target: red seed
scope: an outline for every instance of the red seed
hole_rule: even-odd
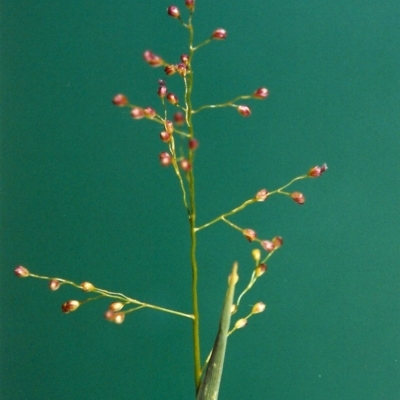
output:
[[[166,93],[167,93],[167,89],[166,86],[159,86],[158,90],[157,92],[159,97],[161,98],[165,97]]]
[[[49,286],[50,290],[54,291],[59,289],[60,285],[61,287],[61,283],[60,281],[56,279],[52,279],[51,281],[50,279]]]
[[[178,103],[178,101],[179,101],[177,96],[173,93],[168,93],[167,95],[167,99],[170,103],[174,105]]]
[[[308,176],[313,177],[318,177],[329,168],[325,162],[322,166],[315,166],[308,171]]]
[[[199,144],[197,140],[195,138],[191,138],[188,143],[188,145],[189,149],[193,151],[197,149]]]
[[[109,305],[109,310],[111,310],[113,312],[117,312],[121,310],[124,306],[124,303],[120,302],[114,302]]]
[[[182,62],[183,63],[187,66],[189,63],[189,56],[186,54],[182,54],[180,57],[180,58]]]
[[[178,72],[182,77],[186,76],[187,72],[187,68],[185,64],[184,63],[181,63],[177,64],[176,68]]]
[[[249,107],[244,105],[241,105],[237,107],[237,111],[244,117],[247,117],[251,115],[251,111]]]
[[[154,118],[156,116],[156,112],[153,108],[149,107],[146,107],[143,111],[144,115],[148,118]]]
[[[69,313],[74,311],[80,306],[80,302],[76,300],[71,300],[62,304],[62,311],[65,313]]]
[[[169,142],[171,139],[171,134],[167,133],[169,132],[163,131],[160,134],[160,139],[164,142]]]
[[[268,240],[262,240],[261,243],[262,247],[268,252],[270,252],[274,250],[275,248],[275,246],[273,242]]]
[[[149,50],[147,50],[143,53],[143,57],[146,62],[150,65],[154,67],[158,67],[164,65],[164,63],[163,59],[159,56],[155,54]]]
[[[83,291],[88,292],[93,291],[95,288],[93,284],[89,282],[83,282],[80,284],[80,288],[81,287]]]
[[[211,38],[212,36],[212,39],[221,40],[222,40],[226,39],[227,35],[227,33],[225,29],[219,28],[213,31]]]
[[[278,236],[277,236],[273,238],[272,241],[275,247],[275,249],[277,249],[283,245],[283,241],[282,237]]]
[[[29,273],[28,269],[27,269],[23,266],[17,266],[14,270],[15,275],[22,278],[29,277],[30,274]]]
[[[269,96],[269,92],[267,88],[261,87],[262,88],[258,88],[253,94],[253,97],[257,99],[264,99],[268,97]]]
[[[167,10],[168,15],[174,18],[179,18],[180,16],[180,12],[177,6],[171,5],[173,6],[169,6]]]
[[[168,65],[164,68],[164,72],[169,76],[172,75],[177,71],[175,65],[170,64]]]
[[[173,121],[167,120],[166,120],[164,124],[165,129],[168,133],[172,134],[174,131],[174,126],[172,122]]]
[[[267,265],[265,264],[260,264],[256,267],[255,271],[255,275],[257,278],[264,274],[267,270]]]
[[[133,107],[130,113],[133,119],[140,119],[144,117],[144,112],[142,108],[138,107]]]
[[[265,189],[263,189],[259,191],[256,194],[255,199],[258,201],[265,201],[267,199],[268,195],[268,191]]]
[[[195,1],[196,0],[185,0],[185,4],[186,6],[189,10],[193,10],[194,9]]]
[[[185,159],[182,159],[180,162],[180,166],[182,170],[187,172],[191,170],[191,165],[189,161]]]
[[[179,125],[183,125],[185,121],[185,117],[183,113],[179,112],[176,112],[173,116],[173,118],[176,124]]]
[[[252,242],[256,237],[257,236],[255,231],[251,229],[244,229],[242,232],[245,237],[246,237],[249,242]]]
[[[242,318],[237,321],[236,322],[234,326],[236,329],[240,329],[246,326],[248,322],[246,318]]]
[[[122,324],[125,318],[125,313],[119,312],[117,313],[115,313],[114,316],[113,322],[117,324]]]
[[[128,100],[126,96],[122,94],[119,94],[115,95],[112,101],[114,105],[122,107],[127,105],[128,104]]]
[[[166,166],[170,165],[172,161],[172,159],[171,155],[167,152],[163,152],[159,154],[159,157],[161,165]]]
[[[294,192],[292,193],[291,194],[291,198],[297,203],[301,205],[305,203],[305,199],[304,195],[300,192]]]
[[[263,302],[259,302],[255,304],[252,309],[252,314],[255,314],[263,312],[265,310],[266,306]]]

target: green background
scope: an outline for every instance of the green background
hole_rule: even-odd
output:
[[[200,224],[236,206],[262,188],[275,189],[316,164],[328,163],[329,171],[320,178],[296,183],[294,189],[303,191],[308,201],[301,207],[282,195],[254,205],[232,219],[238,225],[255,229],[262,238],[283,235],[284,247],[271,258],[268,271],[244,300],[242,313],[258,300],[269,304],[266,312],[251,318],[247,327],[230,337],[220,399],[400,399],[400,270],[399,265],[400,3],[396,0],[276,1],[255,0],[246,2],[199,0],[194,20],[197,43],[219,26],[228,30],[228,40],[204,47],[195,57],[194,105],[222,102],[265,85],[271,90],[267,101],[251,101],[252,117],[242,119],[234,109],[208,110],[194,118],[199,146],[197,154],[198,219]],[[11,271],[19,263],[40,274],[84,281],[146,301],[191,312],[187,223],[173,169],[160,168],[157,154],[166,147],[158,138],[159,126],[147,121],[132,121],[127,110],[111,106],[113,94],[123,92],[136,104],[160,108],[156,94],[157,79],[165,77],[161,69],[150,69],[141,58],[147,48],[175,63],[186,50],[186,30],[166,15],[167,1],[17,1],[1,3],[1,399],[193,399],[191,321],[146,309],[128,316],[120,327],[103,320],[108,301],[91,302],[69,316],[59,312],[62,301],[86,296],[66,286],[53,294],[43,281],[16,279]],[[204,358],[212,346],[228,274],[234,260],[239,262],[242,289],[252,271],[251,246],[235,231],[220,223],[199,234],[202,351]],[[179,77],[173,76],[167,81],[170,89],[181,93]]]

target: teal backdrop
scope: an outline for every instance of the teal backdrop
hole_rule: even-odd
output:
[[[292,188],[304,192],[307,202],[301,207],[286,197],[274,196],[232,218],[238,225],[255,229],[263,239],[281,235],[285,246],[270,259],[268,271],[244,300],[243,313],[259,300],[268,304],[266,312],[251,318],[247,327],[230,337],[220,399],[333,400],[391,400],[400,399],[400,269],[399,265],[400,35],[400,4],[398,0],[277,1],[273,0],[227,1],[198,0],[194,19],[196,43],[209,36],[216,27],[228,30],[228,40],[206,46],[195,55],[194,105],[218,103],[265,86],[271,91],[267,101],[251,101],[252,117],[242,119],[233,108],[205,111],[194,118],[199,147],[196,160],[198,220],[201,224],[251,198],[261,188],[275,189],[316,164],[328,163],[329,169],[320,179],[301,181]],[[193,399],[191,321],[147,309],[127,316],[121,327],[103,320],[108,301],[89,302],[72,314],[62,314],[59,307],[65,300],[85,298],[84,294],[67,286],[51,293],[45,281],[16,279],[12,270],[20,263],[38,274],[84,281],[162,306],[191,312],[188,227],[174,171],[160,167],[157,155],[166,147],[158,138],[159,126],[146,120],[132,121],[127,110],[111,106],[112,95],[122,92],[136,105],[160,107],[156,92],[158,79],[165,77],[162,69],[151,69],[142,59],[143,50],[150,49],[175,63],[186,50],[187,31],[166,15],[167,1],[13,1],[1,3],[1,400],[55,399],[59,400],[116,399]],[[244,288],[252,268],[251,245],[235,231],[221,223],[199,233],[200,299],[203,358],[213,343],[229,270],[236,259],[240,266],[239,288]],[[179,96],[182,92],[178,76],[170,77],[168,84]],[[187,16],[183,2],[176,3]]]

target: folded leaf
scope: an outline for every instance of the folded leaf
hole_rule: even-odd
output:
[[[238,265],[235,261],[228,282],[228,289],[226,294],[220,321],[219,330],[216,337],[209,362],[200,384],[197,394],[197,400],[217,400],[218,396],[222,373],[229,329],[231,316],[235,285],[238,280],[238,275],[237,273]]]

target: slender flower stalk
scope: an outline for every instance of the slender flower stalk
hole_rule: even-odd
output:
[[[216,104],[204,105],[192,111],[194,115],[195,114],[205,109],[209,109],[230,107],[237,107],[239,106],[235,103],[240,100],[251,99],[255,97],[252,95],[243,95],[235,97],[235,98],[223,103]]]
[[[102,298],[106,298],[106,297],[122,301],[126,303],[138,305],[142,308],[147,308],[156,310],[192,319],[194,319],[193,315],[174,310],[148,303],[143,302],[136,299],[131,298],[121,293],[114,292],[99,288],[96,287],[91,284],[89,284],[93,286],[91,292],[96,293],[102,296],[89,299],[92,300]],[[60,278],[57,278],[39,275],[33,273],[29,273],[29,277],[46,280],[48,280],[50,283],[56,281],[60,284],[64,284],[72,286],[83,291],[86,291],[84,287],[88,284],[84,282],[85,285],[81,284],[76,284],[75,282]],[[88,301],[88,299],[83,300],[85,301],[79,302],[82,304]]]
[[[202,230],[212,225],[221,220],[229,224],[236,229],[240,230],[240,228],[229,222],[226,218],[232,215],[236,214],[241,211],[248,206],[261,200],[256,197],[247,200],[237,207],[228,212],[225,213],[202,225],[195,228],[196,232]],[[276,194],[280,194],[291,195],[290,193],[284,192],[284,190],[295,182],[299,180],[308,178],[310,176],[306,174],[295,178],[291,180],[291,181],[280,188],[272,191],[265,195],[265,198],[272,195]]]

